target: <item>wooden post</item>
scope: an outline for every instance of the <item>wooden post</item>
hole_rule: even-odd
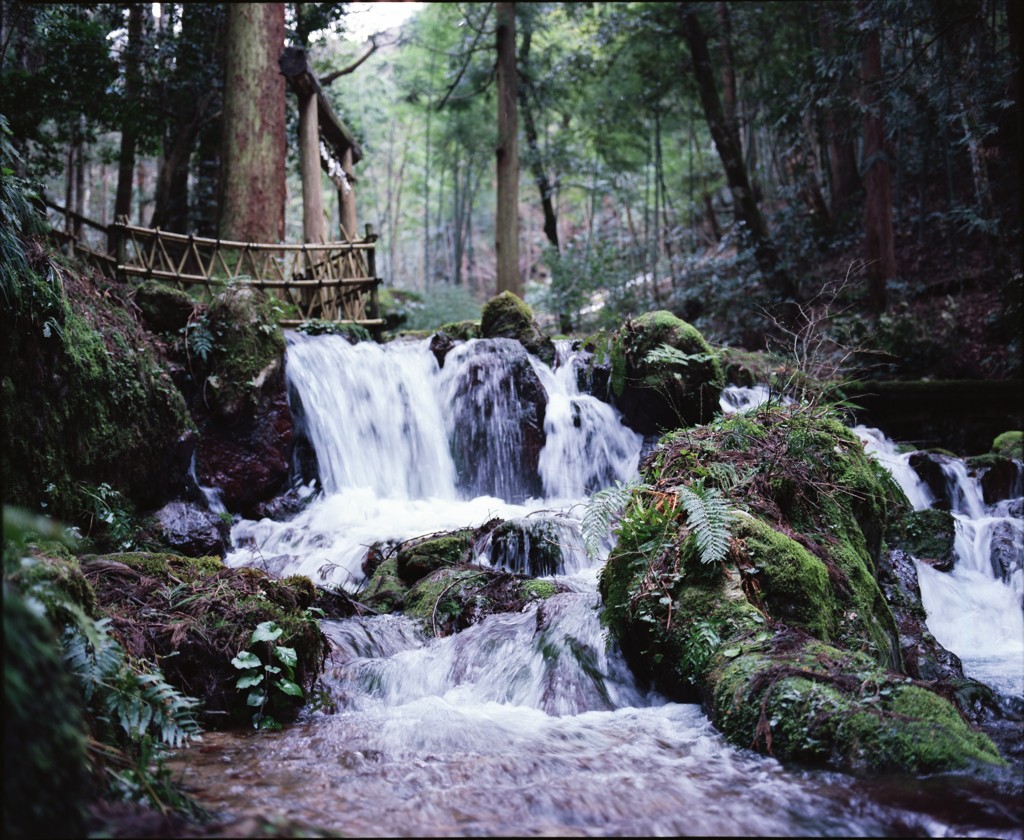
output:
[[[353,165],[353,151],[351,146],[345,149],[342,156],[342,169],[344,173],[346,182],[338,191],[339,201],[339,219],[342,238],[351,241],[356,238],[357,222],[355,203]]]
[[[324,225],[323,200],[321,182],[320,145],[317,100],[314,94],[308,93],[299,96],[299,136],[303,205],[304,242],[320,244],[326,240]]]

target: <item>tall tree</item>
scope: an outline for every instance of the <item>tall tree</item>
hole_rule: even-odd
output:
[[[223,196],[219,234],[222,238],[249,241],[278,242],[284,237],[286,135],[285,130],[285,82],[277,67],[285,36],[284,3],[228,4],[226,35],[223,128]]]
[[[779,269],[778,258],[750,183],[738,132],[727,117],[717,89],[708,46],[708,40],[694,6],[683,1],[676,6],[691,56],[692,70],[696,80],[700,99],[707,123],[720,157],[732,197],[736,219],[743,224],[747,235],[754,250],[755,258],[768,286],[783,300],[793,298],[795,289],[791,276]]]
[[[496,32],[498,99],[497,183],[496,244],[497,292],[510,291],[520,296],[519,257],[518,191],[519,171],[516,58],[515,2],[500,2],[496,4],[497,24]]]
[[[114,212],[114,218],[131,216],[133,176],[138,132],[134,116],[129,109],[132,103],[137,103],[141,97],[142,88],[141,55],[142,48],[144,4],[134,4],[129,7],[128,30],[128,42],[124,57],[124,82],[125,100],[127,105],[121,139],[119,159],[119,167]]]
[[[878,21],[868,17],[867,1],[861,0],[860,9],[866,18],[861,73],[862,84],[861,93],[864,108],[863,127],[864,144],[862,169],[864,173],[865,197],[864,213],[865,243],[869,289],[869,305],[877,314],[885,310],[887,303],[887,284],[896,274],[891,191],[891,159],[886,144],[885,108],[881,86],[883,82],[881,44]]]

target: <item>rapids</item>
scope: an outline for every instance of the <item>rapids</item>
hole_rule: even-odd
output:
[[[492,518],[552,517],[560,523],[563,563],[554,575],[571,589],[517,614],[494,615],[452,637],[434,638],[403,616],[387,615],[322,622],[333,649],[319,692],[298,722],[279,732],[206,733],[201,747],[182,752],[174,763],[198,801],[222,817],[256,812],[351,836],[753,836],[1021,836],[1022,820],[1005,801],[1007,782],[961,777],[860,780],[834,773],[785,769],[777,761],[727,744],[696,705],[673,703],[639,685],[601,626],[597,576],[603,557],[590,562],[582,550],[578,526],[588,494],[635,475],[644,441],[622,424],[613,407],[579,390],[573,353],[561,342],[553,369],[530,356],[528,363],[543,389],[545,437],[535,476],[514,470],[525,422],[522,359],[508,342],[475,340],[454,347],[440,367],[425,341],[351,345],[338,337],[288,334],[287,372],[294,415],[316,454],[319,484],[307,487],[307,505],[291,521],[237,521],[228,565],[258,565],[278,575],[304,573],[320,584],[357,592],[364,582],[361,561],[371,542],[482,524]],[[745,410],[768,396],[762,389],[726,389],[722,411]],[[516,561],[483,543],[476,562],[516,568]],[[474,441],[467,470],[465,438]]]

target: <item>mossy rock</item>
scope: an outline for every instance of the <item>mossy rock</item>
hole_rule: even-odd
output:
[[[917,511],[909,511],[905,514],[901,525],[891,538],[893,543],[918,559],[942,571],[950,571],[953,567],[955,559],[955,520],[950,512],[934,508]]]
[[[147,323],[156,331],[165,332],[177,332],[185,328],[195,313],[207,308],[185,292],[167,283],[154,280],[145,280],[135,288],[134,299]]]
[[[315,615],[308,610],[316,602],[317,589],[305,575],[278,579],[252,566],[235,569],[224,566],[218,558],[189,558],[166,554],[125,553],[83,558],[82,569],[95,590],[101,610],[110,617],[115,634],[129,655],[160,663],[167,681],[184,693],[202,700],[204,726],[211,727],[248,723],[253,711],[246,703],[247,692],[235,688],[239,673],[230,662],[237,653],[251,648],[250,637],[257,625],[271,621],[283,630],[278,643],[296,650],[295,681],[307,695],[322,670],[328,647]],[[290,697],[272,714],[280,721],[292,720],[305,701],[305,697]]]
[[[560,572],[562,567],[561,535],[553,521],[540,517],[525,517],[505,521],[495,527],[490,536],[491,546],[490,560],[494,566],[506,568],[514,572],[537,577],[551,576]]]
[[[611,349],[611,385],[616,402],[631,426],[643,434],[661,434],[671,429],[709,422],[719,409],[719,399],[725,383],[725,377],[716,355],[697,329],[665,310],[647,313],[635,319],[628,320],[616,334]]]
[[[359,596],[361,602],[381,612],[396,612],[404,608],[409,585],[405,583],[398,573],[396,559],[392,556],[377,564]]]
[[[992,452],[1001,457],[1009,459],[1024,460],[1024,432],[1015,430],[1005,432],[997,436],[994,440],[992,446]]]
[[[87,770],[86,729],[81,710],[81,694],[61,656],[61,647],[53,626],[33,611],[18,590],[5,581],[3,595],[4,675],[3,709],[4,719],[4,834],[12,838],[53,837],[86,837],[86,807],[92,796]]]
[[[70,620],[69,608],[81,610],[89,618],[99,617],[95,592],[82,572],[78,559],[66,554],[50,556],[50,551],[30,548],[27,553],[17,561],[17,565],[9,569],[5,567],[4,579],[24,592],[32,591],[34,596],[44,605],[50,622],[55,626],[60,626]]]
[[[400,546],[396,555],[396,572],[405,583],[411,586],[437,569],[448,566],[454,566],[467,560],[473,534],[472,530],[468,529],[430,538],[408,541]]]
[[[539,328],[528,305],[511,292],[506,291],[490,299],[484,306],[481,313],[480,328],[480,336],[484,338],[508,338],[518,340],[528,352],[550,365],[554,362],[554,343]]]
[[[8,361],[0,387],[0,419],[4,428],[18,433],[4,435],[0,447],[0,478],[6,502],[50,514],[85,531],[95,520],[93,502],[84,488],[108,484],[141,508],[157,508],[178,492],[186,479],[195,443],[195,426],[189,417],[185,401],[155,350],[151,334],[141,326],[125,285],[100,280],[79,267],[54,269],[52,257],[37,248],[31,268],[19,281],[19,295],[0,311],[0,351]]]
[[[1006,765],[992,742],[984,734],[971,728],[948,700],[907,679],[877,667],[867,657],[828,646],[793,631],[776,633],[769,645],[749,647],[736,639],[719,648],[708,679],[711,719],[732,743],[752,747],[783,761],[827,766],[847,772],[863,774],[892,771],[920,774]]]
[[[949,701],[916,685],[903,673],[898,629],[875,575],[883,545],[881,537],[907,506],[901,492],[882,471],[876,471],[851,432],[819,409],[773,407],[749,416],[723,417],[704,427],[666,436],[641,467],[643,481],[619,521],[619,539],[599,577],[605,621],[639,678],[676,700],[701,700],[715,723],[735,745],[754,747],[785,760],[822,764],[854,772],[888,769],[923,772],[966,767],[974,762],[999,764],[998,752],[985,737],[969,729]],[[702,526],[671,501],[681,484],[720,492],[734,507],[743,509],[730,528],[724,565],[701,563],[694,530]]]
[[[472,320],[463,320],[461,321],[446,323],[437,328],[436,333],[442,333],[454,340],[459,341],[464,341],[482,337],[480,321]]]
[[[283,360],[286,344],[276,313],[263,291],[242,285],[230,287],[214,299],[209,308],[210,328],[217,337],[210,355],[210,370],[206,380],[206,398],[213,403],[216,414],[225,422],[233,424],[259,407],[263,390],[283,377]]]

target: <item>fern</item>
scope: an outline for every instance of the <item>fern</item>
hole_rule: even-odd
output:
[[[109,723],[119,726],[133,743],[152,731],[158,734],[161,742],[169,747],[179,747],[198,736],[201,731],[191,714],[199,701],[185,696],[167,683],[158,668],[141,674],[131,665],[123,649],[109,632],[110,618],[94,621],[91,628],[74,627],[65,630],[65,660],[80,683],[87,710],[102,714]]]
[[[705,487],[703,478],[688,486],[683,486],[676,489],[676,494],[686,514],[688,527],[695,536],[701,563],[712,564],[723,560],[728,550],[731,539],[731,527],[734,513],[719,490]]]
[[[581,524],[581,530],[585,551],[589,559],[593,560],[599,555],[602,544],[609,534],[614,523],[620,515],[631,495],[637,490],[646,487],[637,478],[624,483],[618,480],[612,485],[592,494],[588,502]]]
[[[644,362],[648,364],[659,364],[688,366],[692,361],[701,364],[712,361],[713,355],[706,353],[687,354],[667,343],[663,343],[657,347],[649,351],[644,358]]]

